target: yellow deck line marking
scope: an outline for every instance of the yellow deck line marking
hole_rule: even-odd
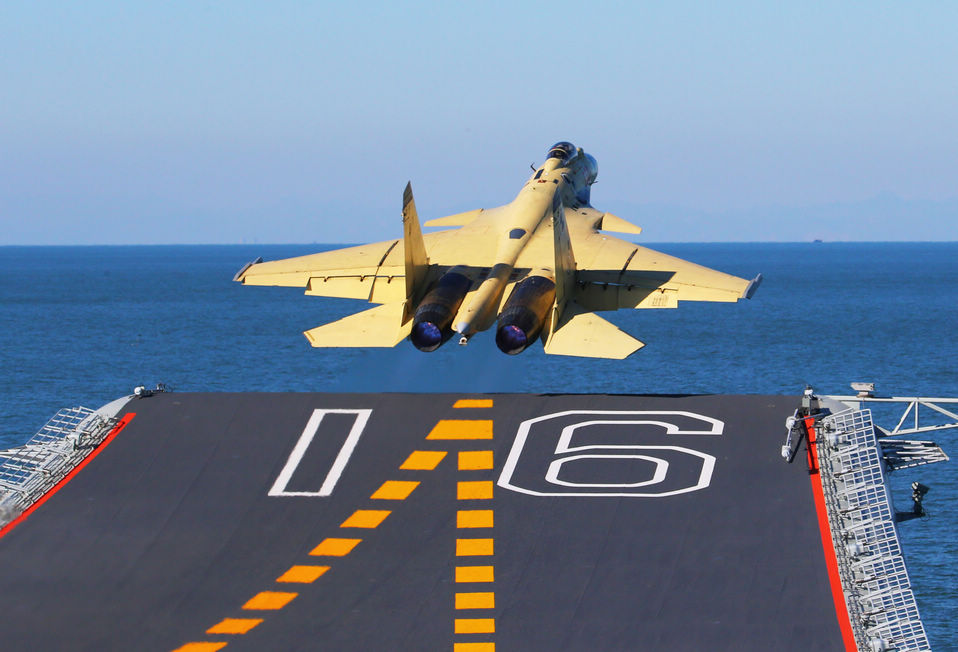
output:
[[[491,528],[494,524],[494,515],[493,510],[459,510],[457,513],[457,528]]]
[[[458,566],[455,570],[455,583],[485,583],[494,582],[494,566]]]
[[[462,451],[458,453],[458,470],[490,470],[494,468],[493,461],[493,451],[488,450],[482,451]]]
[[[240,618],[227,618],[206,631],[207,634],[245,634],[264,621],[262,619]]]
[[[415,488],[419,485],[419,481],[385,481],[383,485],[372,494],[371,499],[398,500],[403,500],[409,496]]]
[[[453,408],[489,408],[493,407],[493,399],[459,399],[454,403]]]
[[[434,470],[445,457],[447,453],[443,451],[417,451],[410,454],[409,456],[399,468],[402,470]]]
[[[478,538],[476,539],[456,538],[456,556],[490,556],[494,554],[494,540],[491,538]]]
[[[440,420],[427,436],[426,440],[493,440],[493,420]]]
[[[461,481],[457,483],[457,499],[462,500],[487,499],[493,498],[493,481]]]
[[[360,528],[373,529],[379,526],[391,512],[387,510],[356,510],[349,518],[340,525],[341,528]]]
[[[329,570],[329,566],[294,565],[275,581],[283,583],[311,583],[317,579]]]
[[[190,642],[172,651],[175,652],[215,652],[227,646],[227,642]]]
[[[454,643],[454,652],[495,652],[495,644],[491,642],[486,643]]]
[[[357,544],[361,542],[361,539],[331,538],[326,538],[308,554],[312,556],[344,556],[349,554]]]
[[[487,618],[459,619],[455,619],[454,630],[456,634],[467,634],[490,633],[495,633],[495,620],[492,618]]]
[[[494,592],[457,592],[455,595],[455,609],[491,609],[495,607],[495,596]]]
[[[294,599],[299,594],[291,592],[281,592],[265,591],[258,594],[245,603],[242,608],[246,610],[276,610],[281,609]]]

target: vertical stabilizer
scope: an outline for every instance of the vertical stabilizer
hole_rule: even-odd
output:
[[[568,228],[562,203],[560,193],[556,192],[553,198],[552,211],[552,218],[554,237],[555,274],[556,296],[548,335],[557,328],[567,303],[572,300],[575,287],[575,261]]]
[[[406,301],[403,317],[403,324],[411,317],[418,301],[422,296],[428,269],[428,260],[411,187],[411,183],[407,183],[403,197],[403,209],[402,213],[405,266]]]

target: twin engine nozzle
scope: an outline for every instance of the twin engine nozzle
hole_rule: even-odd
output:
[[[516,284],[498,318],[496,342],[500,350],[511,355],[518,354],[527,348],[540,334],[555,300],[555,283],[552,278],[539,274],[528,276]],[[434,351],[452,336],[451,324],[473,282],[468,277],[454,270],[443,275],[421,302],[414,315],[410,339],[419,350],[427,352]]]

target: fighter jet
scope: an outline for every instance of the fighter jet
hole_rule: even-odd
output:
[[[403,238],[270,262],[255,261],[242,268],[233,279],[243,284],[304,287],[307,295],[361,299],[381,305],[304,332],[314,347],[393,347],[407,337],[420,351],[433,351],[453,337],[463,346],[476,334],[496,325],[495,343],[504,354],[518,354],[541,338],[546,354],[623,359],[645,345],[593,312],[629,308],[676,308],[680,301],[733,301],[751,297],[761,280],[761,274],[749,281],[672,257],[612,236],[608,232],[640,234],[641,228],[590,205],[590,191],[598,176],[596,159],[565,140],[550,147],[544,164],[536,168],[512,202],[492,209],[478,209],[425,222],[426,227],[456,227],[422,235],[410,184],[405,187],[402,212]]]

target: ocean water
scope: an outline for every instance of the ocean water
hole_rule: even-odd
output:
[[[682,304],[678,310],[644,310],[603,315],[648,345],[625,362],[545,356],[538,346],[512,358],[498,353],[491,333],[480,334],[465,348],[450,342],[435,353],[422,354],[405,341],[394,349],[311,349],[300,332],[366,307],[358,301],[305,297],[298,289],[244,287],[229,280],[242,264],[258,256],[271,260],[332,248],[324,245],[62,247],[0,247],[0,448],[22,443],[62,406],[99,406],[131,391],[135,385],[166,382],[179,391],[384,391],[798,394],[808,382],[820,393],[849,393],[849,381],[875,381],[881,393],[902,396],[958,396],[958,243],[800,243],[792,244],[659,244],[650,247],[749,279],[760,271],[766,278],[753,300],[736,304]],[[926,629],[936,650],[958,649],[958,623],[951,618],[958,604],[958,461],[894,474],[892,490],[900,509],[908,508],[909,483],[916,479],[931,487],[925,506],[931,517],[902,524],[906,557]],[[957,433],[943,432],[934,437],[951,456],[958,454]],[[778,449],[785,439],[783,430],[769,433],[769,446]]]

